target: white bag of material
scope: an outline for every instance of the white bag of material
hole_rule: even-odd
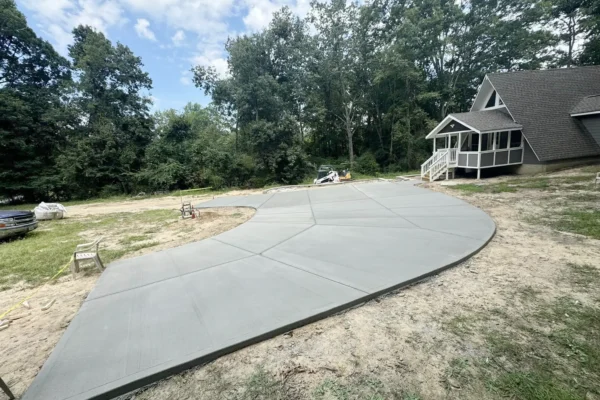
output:
[[[64,214],[67,210],[62,204],[56,203],[47,203],[41,202],[38,206],[34,208],[34,212],[36,216],[37,220],[47,220],[60,219],[64,218]]]

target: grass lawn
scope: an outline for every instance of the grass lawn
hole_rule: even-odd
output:
[[[73,218],[51,221],[40,221],[38,229],[31,232],[22,239],[16,239],[0,242],[0,289],[5,289],[17,282],[24,281],[29,284],[36,285],[43,282],[55,274],[64,264],[68,262],[77,244],[83,243],[109,230],[118,228],[124,236],[118,248],[101,250],[101,257],[106,264],[129,253],[158,244],[157,242],[140,242],[147,239],[148,235],[140,235],[140,227],[144,227],[145,231],[159,230],[169,224],[177,222],[179,214],[171,210],[154,210],[141,213],[120,213],[101,216]],[[68,268],[64,273],[69,273]]]
[[[478,335],[485,339],[489,358],[457,359],[452,364],[460,365],[458,373],[453,374],[457,386],[467,387],[475,382],[483,382],[491,397],[518,399],[553,400],[597,399],[593,394],[598,392],[600,380],[600,310],[596,305],[583,303],[571,296],[562,296],[550,301],[545,301],[538,297],[542,293],[524,286],[522,300],[529,305],[529,310],[523,314],[498,309],[495,313],[477,312],[454,318],[446,324],[446,329],[459,337]],[[572,294],[587,292],[600,293],[592,282],[600,281],[600,270],[589,265],[568,264],[570,271],[564,278],[569,281],[574,289]],[[491,320],[497,323],[483,326],[482,322]],[[497,327],[490,329],[490,325]]]

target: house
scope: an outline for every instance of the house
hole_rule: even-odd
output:
[[[600,66],[576,68],[494,73],[485,76],[469,112],[450,114],[426,136],[433,141],[433,155],[422,166],[420,176],[431,181],[444,177],[453,177],[457,169],[476,172],[479,180],[482,169],[508,167],[518,173],[535,173],[588,163],[600,160]]]

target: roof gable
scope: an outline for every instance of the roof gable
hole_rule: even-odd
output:
[[[486,78],[501,97],[516,122],[523,126],[523,134],[541,161],[547,161],[600,155],[600,148],[590,135],[585,133],[570,115],[571,111],[584,97],[600,93],[600,66],[574,68],[488,74]]]
[[[594,95],[588,96],[583,98],[570,112],[571,116],[587,115],[591,114],[600,113],[600,95]]]
[[[487,109],[489,110],[474,111],[462,113],[456,113],[450,114],[453,118],[463,123],[476,129],[478,132],[483,133],[495,131],[512,130],[517,130],[523,128],[519,123],[514,122],[510,115],[503,109]]]

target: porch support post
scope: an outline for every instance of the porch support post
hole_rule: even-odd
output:
[[[438,137],[434,136],[433,141],[433,153],[437,152],[436,151],[436,146],[437,138]]]
[[[482,140],[482,136],[483,135],[479,134],[478,147],[478,161],[477,166],[478,164],[477,173],[477,179],[479,180],[480,178],[481,170],[480,166],[481,162],[481,154]]]

